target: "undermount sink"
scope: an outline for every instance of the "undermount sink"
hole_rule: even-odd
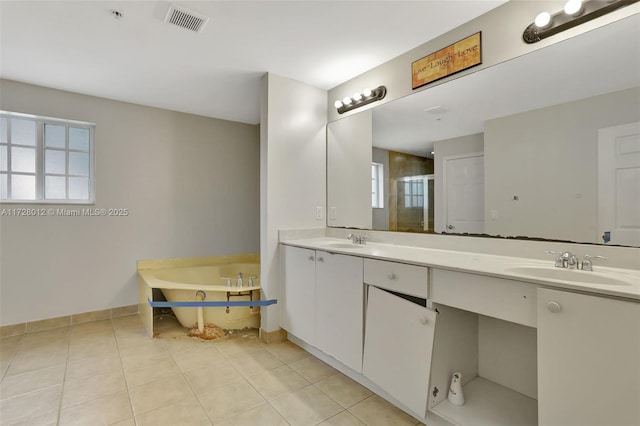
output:
[[[604,274],[596,272],[552,267],[532,266],[524,266],[520,267],[512,267],[507,269],[511,272],[538,278],[568,281],[591,284],[622,286],[630,286],[630,282],[609,276],[609,274]]]
[[[359,249],[365,247],[364,245],[360,245],[352,243],[329,242],[324,245],[329,248],[342,249]]]

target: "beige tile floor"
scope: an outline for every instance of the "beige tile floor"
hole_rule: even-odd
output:
[[[331,367],[289,342],[264,345],[252,332],[216,341],[203,341],[185,336],[183,329],[169,319],[162,328],[160,339],[146,337],[139,316],[134,315],[0,339],[0,424],[4,426],[17,425],[116,425],[120,426],[173,425],[181,426],[216,425],[417,425],[417,421]]]

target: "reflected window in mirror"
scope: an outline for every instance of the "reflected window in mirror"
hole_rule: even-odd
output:
[[[384,168],[383,164],[372,162],[372,208],[384,208]]]

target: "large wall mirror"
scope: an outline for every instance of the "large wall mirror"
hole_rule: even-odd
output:
[[[328,207],[335,215],[328,217],[328,226],[411,232],[477,234],[640,246],[640,16],[635,15],[531,53],[331,123],[328,132]],[[349,158],[344,158],[345,144],[351,144]],[[349,216],[340,217],[340,211],[349,211]]]

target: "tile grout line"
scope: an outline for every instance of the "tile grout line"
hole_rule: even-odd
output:
[[[238,355],[233,353],[226,355],[217,349],[219,348],[215,348],[218,353],[226,360],[230,363],[232,367],[237,371],[245,382],[263,399],[265,404],[271,406],[269,402],[253,385],[249,380],[247,375],[243,372],[236,368],[233,362],[233,355]],[[254,409],[258,407],[263,404],[258,404],[258,405],[247,409],[221,420],[221,421],[225,421],[239,415]],[[265,349],[262,344],[262,346],[251,352],[255,352],[260,349]],[[208,413],[207,416],[210,420],[213,426],[214,423],[213,420],[209,418]],[[283,418],[288,425],[289,423]],[[276,356],[272,354],[274,357]],[[280,413],[278,413],[281,417]]]
[[[17,353],[18,353],[18,350],[22,345],[23,338],[21,336],[20,341],[17,345],[15,350],[11,357],[11,360],[7,366],[6,370],[4,372],[0,378],[0,383],[4,382],[5,377],[14,361]]]
[[[254,391],[264,399],[264,403],[276,412],[283,420],[287,425],[292,426],[286,419],[270,402],[251,382],[249,379],[249,375],[245,375],[242,371],[238,371],[245,380],[254,390]],[[289,366],[285,363],[278,357],[270,351],[265,347],[264,349],[273,356],[284,365]],[[241,412],[235,415],[238,415],[256,408],[262,404],[248,409]],[[262,374],[269,371],[274,370],[272,369],[266,370],[253,375]],[[279,366],[275,368],[280,368]]]
[[[176,365],[180,374],[187,385],[193,396],[197,402],[198,406],[201,408],[210,424],[210,425],[214,426],[214,422],[212,421],[197,395],[191,384],[178,364],[172,352],[168,347],[166,342],[163,340],[163,344],[169,354],[171,358]],[[220,352],[215,348],[218,353]]]
[[[65,365],[62,380],[59,401],[57,413],[56,426],[60,426],[62,406],[63,402],[64,391],[66,380],[66,374],[68,366],[71,343],[72,334],[73,332],[73,328],[70,328],[68,341],[67,344],[67,351],[65,359]]]
[[[119,344],[114,323],[113,322],[113,318],[110,318],[111,327],[114,334],[114,338],[116,346],[118,353],[118,357],[120,364],[125,383],[125,386],[131,410],[132,418],[134,422],[134,426],[138,424],[134,410],[129,386],[125,372],[125,370],[120,350],[120,344]]]

